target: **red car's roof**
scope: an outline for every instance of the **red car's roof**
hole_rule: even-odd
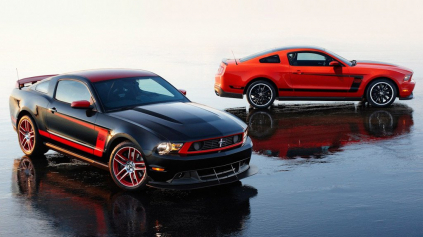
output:
[[[61,75],[74,75],[84,77],[88,79],[88,80],[92,82],[96,82],[120,78],[136,77],[147,76],[157,76],[157,74],[148,71],[131,69],[98,69],[94,70],[87,70],[74,72],[63,74]]]

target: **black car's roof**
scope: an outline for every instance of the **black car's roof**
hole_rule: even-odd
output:
[[[157,76],[157,74],[147,71],[143,70],[129,69],[97,69],[93,70],[86,70],[73,72],[62,74],[63,75],[72,75],[84,77],[87,79],[92,82],[96,82],[113,79],[130,77],[147,76]]]
[[[261,56],[267,54],[284,50],[293,49],[309,49],[320,50],[325,51],[325,49],[320,47],[312,46],[284,46],[286,47],[282,47],[274,48],[256,53],[240,59],[241,63],[242,62]]]

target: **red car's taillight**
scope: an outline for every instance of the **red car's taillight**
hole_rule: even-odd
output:
[[[223,65],[222,67],[221,65],[218,69],[217,75],[218,74],[219,75],[223,73],[224,69]]]

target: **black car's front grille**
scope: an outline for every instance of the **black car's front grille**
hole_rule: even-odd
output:
[[[195,142],[193,142],[188,150],[190,152],[211,150],[223,148],[237,144],[242,142],[243,137],[243,134],[237,134],[235,135],[219,138]]]
[[[202,169],[196,170],[185,171],[177,173],[171,181],[170,179],[170,183],[175,184],[181,184],[181,185],[189,183],[202,182],[212,182],[225,183],[234,181],[239,180],[238,175],[246,171],[251,167],[249,165],[250,161],[250,157],[242,160],[224,165]]]

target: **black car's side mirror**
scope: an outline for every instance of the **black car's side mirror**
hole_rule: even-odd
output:
[[[82,101],[75,101],[71,103],[71,107],[77,109],[91,109],[93,108],[90,102],[85,100],[80,100]]]

